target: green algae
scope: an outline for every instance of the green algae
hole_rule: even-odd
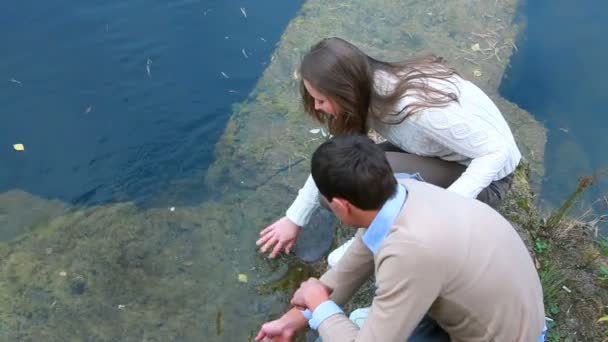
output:
[[[288,265],[286,272],[277,279],[266,281],[258,285],[257,288],[260,294],[273,293],[278,291],[283,292],[288,292],[298,288],[301,283],[311,277],[319,277],[320,275],[313,267],[297,260],[292,260]]]

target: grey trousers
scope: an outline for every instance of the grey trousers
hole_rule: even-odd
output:
[[[394,172],[415,173],[419,173],[426,182],[445,188],[449,187],[466,170],[465,166],[455,162],[451,162],[432,157],[424,157],[408,153],[401,150],[397,147],[387,142],[377,144],[386,152],[386,156]],[[501,179],[493,182],[479,193],[477,199],[495,208],[499,202],[503,199],[511,187],[513,179],[513,173]]]

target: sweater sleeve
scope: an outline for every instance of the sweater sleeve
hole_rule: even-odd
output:
[[[407,246],[403,245],[386,247],[378,261],[376,280],[377,288],[367,320],[361,330],[343,314],[335,314],[324,320],[319,326],[319,332],[324,342],[351,341],[405,341],[412,333],[429,309],[439,294],[441,286],[440,272],[433,261],[432,253],[428,251],[418,252],[424,249],[412,244]]]
[[[465,116],[456,110],[447,112],[441,108],[425,110],[416,121],[418,128],[426,135],[449,150],[472,159],[465,172],[447,189],[473,199],[493,181],[495,176],[504,168],[509,156],[508,147],[506,142],[492,125],[476,116],[471,115]]]
[[[332,289],[331,299],[339,305],[344,305],[352,296],[359,287],[372,275],[374,268],[374,258],[372,253],[364,244],[361,238],[366,229],[359,229],[351,245],[336,265],[328,270],[319,280]]]
[[[308,179],[302,188],[298,191],[298,195],[295,200],[289,208],[286,213],[287,218],[297,225],[301,227],[308,223],[313,212],[319,205],[318,197],[319,193],[311,174]]]

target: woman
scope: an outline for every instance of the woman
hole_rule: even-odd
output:
[[[418,173],[425,181],[494,206],[502,199],[511,186],[514,171],[522,158],[509,127],[497,107],[481,89],[461,77],[440,58],[433,56],[414,58],[394,63],[389,63],[372,58],[350,43],[339,38],[328,38],[317,43],[303,58],[300,69],[302,95],[305,111],[328,128],[331,134],[352,133],[366,133],[371,127],[388,141],[381,144],[395,172]],[[285,216],[261,231],[257,244],[263,253],[272,248],[271,258],[283,250],[288,254],[293,247],[302,226],[306,224],[318,204],[318,191],[310,176]]]

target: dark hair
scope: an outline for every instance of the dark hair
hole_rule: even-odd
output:
[[[444,80],[454,85],[450,78],[458,73],[446,64],[442,58],[432,55],[412,58],[399,62],[391,63],[377,60],[367,55],[354,45],[340,38],[326,38],[315,44],[303,58],[300,68],[301,82],[300,87],[304,108],[307,113],[320,122],[327,125],[331,134],[352,133],[366,133],[366,124],[369,113],[390,124],[398,124],[404,121],[408,116],[429,107],[443,107],[454,101],[458,102],[458,95],[450,90],[438,89],[428,84],[429,79]],[[314,100],[306,90],[304,80],[308,81],[313,87],[336,103],[340,115],[333,116],[315,110]],[[374,87],[374,76],[376,71],[384,71],[397,78],[398,82],[390,93],[379,94]],[[414,95],[417,100],[403,108],[395,109],[399,101],[406,95]]]
[[[347,200],[360,209],[367,210],[380,209],[387,200],[394,195],[397,183],[392,170],[385,156],[384,151],[365,135],[339,135],[321,144],[312,155],[311,168],[312,176],[321,194],[330,201],[336,196]]]

